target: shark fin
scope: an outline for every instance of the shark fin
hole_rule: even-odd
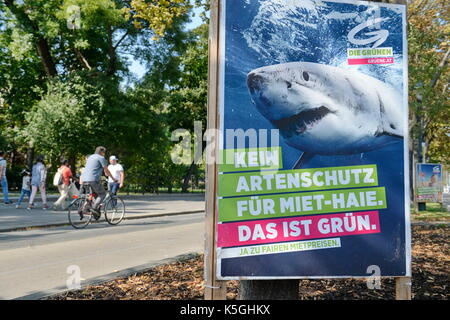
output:
[[[316,155],[312,153],[310,153],[304,152],[297,161],[294,166],[293,169],[299,169],[305,165],[308,162]]]
[[[404,138],[403,135],[398,134],[394,131],[380,131],[375,134],[376,137],[387,136],[395,138],[403,139]]]
[[[378,92],[377,93],[379,104],[380,112],[382,123],[378,129],[375,135],[376,137],[384,136],[388,136],[403,139],[403,133],[401,129],[401,125],[399,125],[397,117],[392,114],[388,114],[384,105],[383,100]]]

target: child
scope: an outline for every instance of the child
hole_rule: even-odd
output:
[[[23,175],[22,186],[21,194],[19,199],[16,205],[16,209],[20,209],[20,205],[26,194],[30,199],[31,191],[31,173],[25,170],[24,170],[20,173]]]

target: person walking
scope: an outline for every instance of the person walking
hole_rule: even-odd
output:
[[[0,151],[0,182],[4,198],[4,204],[12,204],[13,202],[9,200],[8,187],[8,183],[6,175],[7,162],[4,158],[5,153],[2,151]]]
[[[60,206],[62,210],[66,210],[66,200],[68,196],[69,192],[69,188],[72,176],[72,172],[69,166],[69,162],[66,159],[61,162],[61,166],[58,170],[59,173],[61,177],[61,184],[57,185],[58,189],[60,193],[60,197],[58,199],[53,205],[53,209],[55,209],[55,210]]]
[[[84,166],[79,169],[79,173],[77,174],[76,175],[76,186],[79,191],[82,191],[81,187],[83,183],[81,178],[83,174],[85,168]],[[86,155],[85,158],[85,163],[86,165],[88,158],[89,160],[90,155]]]
[[[19,209],[20,207],[21,202],[23,201],[25,196],[27,196],[29,200],[30,199],[31,193],[31,172],[27,171],[28,170],[23,170],[22,173],[23,176],[22,181],[22,185],[20,197],[16,205],[16,209]]]
[[[32,171],[31,187],[32,186],[31,194],[29,203],[28,210],[34,209],[34,200],[37,193],[38,189],[40,190],[43,204],[43,208],[44,210],[48,209],[46,193],[46,187],[45,183],[46,183],[47,170],[43,162],[45,157],[39,155],[36,162],[33,166]]]
[[[110,164],[108,167],[109,172],[110,171],[112,175],[118,182],[114,182],[114,181],[110,176],[108,179],[108,188],[112,195],[117,195],[118,190],[123,187],[124,179],[125,175],[124,174],[124,170],[122,165],[118,163],[118,160],[116,156],[113,155],[109,158]]]
[[[83,184],[89,185],[93,192],[97,194],[97,197],[94,202],[92,209],[96,220],[100,219],[100,215],[99,206],[103,201],[106,195],[105,189],[101,183],[101,178],[103,171],[107,176],[112,178],[113,182],[118,182],[118,180],[113,177],[111,173],[108,169],[108,165],[107,161],[104,157],[106,153],[106,148],[100,146],[96,148],[95,153],[88,158],[80,180],[81,185],[82,184],[81,188],[83,188]]]

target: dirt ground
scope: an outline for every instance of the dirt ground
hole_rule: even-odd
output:
[[[192,300],[203,299],[204,292],[203,287],[203,256],[197,256],[186,260],[160,266],[148,271],[138,274],[97,285],[90,286],[78,291],[67,292],[47,299],[60,300],[88,299],[113,300],[121,299],[130,300],[145,300],[188,299]],[[449,287],[449,227],[428,228],[420,226],[414,226],[412,233],[412,268],[413,274],[412,289],[413,299],[435,299],[446,300],[450,298]],[[365,280],[300,280],[299,299],[395,299],[395,279],[382,279],[381,289],[368,290]],[[239,281],[228,281],[227,299],[238,299]]]

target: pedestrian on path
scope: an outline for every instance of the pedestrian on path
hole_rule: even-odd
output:
[[[48,209],[46,194],[46,182],[47,170],[43,162],[45,158],[42,156],[38,156],[37,160],[32,169],[32,177],[31,182],[32,188],[30,200],[28,210],[34,209],[34,200],[37,193],[38,189],[40,190],[43,204],[43,208],[44,210]]]
[[[13,202],[9,200],[8,193],[8,184],[6,174],[7,161],[4,159],[4,155],[5,155],[3,151],[0,151],[0,182],[2,190],[4,197],[4,203],[7,204],[12,204]]]
[[[118,190],[123,187],[124,179],[124,170],[122,165],[118,163],[118,160],[116,156],[113,155],[109,158],[110,164],[108,167],[108,169],[111,173],[114,178],[117,182],[116,182],[110,177],[108,177],[108,188],[112,195],[117,195]]]
[[[25,196],[27,196],[29,200],[30,199],[31,193],[31,172],[24,170],[22,172],[23,177],[22,180],[22,185],[21,194],[19,199],[16,205],[16,209],[19,209],[20,207],[21,202],[23,201]]]
[[[75,185],[80,192],[82,191],[82,185],[83,183],[81,178],[85,169],[85,167],[84,166],[79,169],[79,173],[77,174],[76,175]],[[86,161],[84,162],[86,165],[88,158],[89,160],[90,155],[86,155],[84,160]]]
[[[58,170],[59,175],[60,173],[61,184],[57,183],[59,184],[57,186],[60,193],[60,196],[56,202],[54,203],[53,208],[56,209],[60,206],[62,210],[65,210],[67,206],[66,205],[66,200],[69,194],[69,191],[70,181],[72,177],[72,172],[69,166],[69,164],[68,160],[64,160],[61,162],[61,166]]]

